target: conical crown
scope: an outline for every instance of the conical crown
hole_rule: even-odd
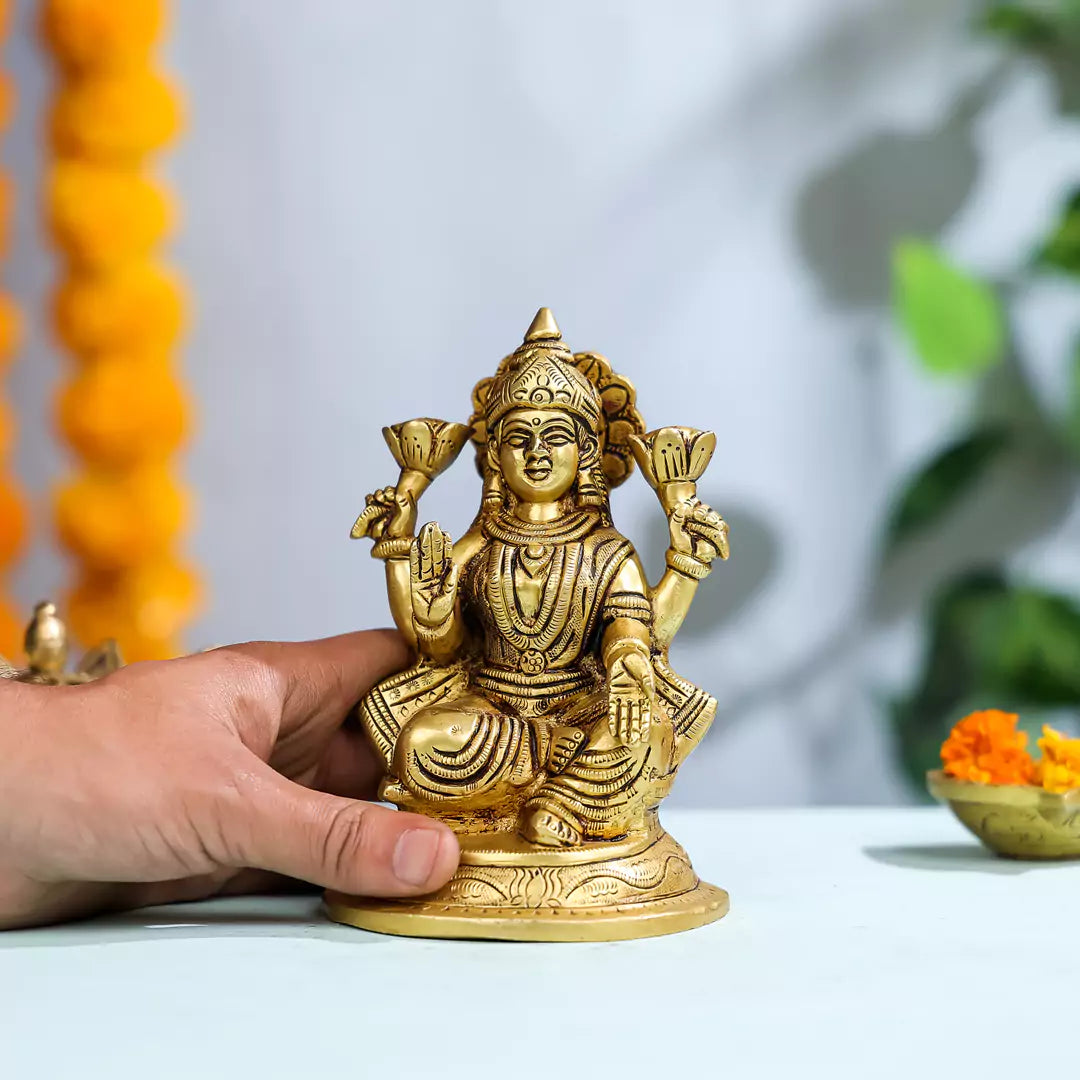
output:
[[[510,410],[523,408],[563,410],[582,419],[593,432],[598,432],[601,415],[601,401],[593,384],[574,364],[573,353],[563,340],[558,326],[550,310],[541,307],[532,322],[520,347],[504,361],[491,384],[485,407],[485,419],[489,432]]]

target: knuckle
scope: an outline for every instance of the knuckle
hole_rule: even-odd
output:
[[[377,815],[372,813],[372,808],[360,803],[352,803],[337,807],[332,811],[323,833],[319,855],[321,862],[337,880],[350,880],[356,878],[360,866],[374,856],[378,832]]]
[[[230,646],[217,651],[220,681],[236,691],[238,697],[264,701],[268,698],[282,699],[288,691],[287,679],[273,661],[272,654],[278,646],[270,642],[253,642],[240,646]]]

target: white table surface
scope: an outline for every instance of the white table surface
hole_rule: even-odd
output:
[[[944,810],[821,810],[668,812],[664,822],[691,852],[700,874],[731,891],[731,914],[713,926],[671,937],[626,943],[565,945],[444,942],[389,938],[327,923],[314,898],[228,900],[157,908],[70,926],[0,934],[0,1076],[7,1080],[169,1080],[173,1078],[442,1077],[863,1077],[1064,1075],[1076,1070],[1076,998],[1080,965],[1080,864],[1011,863],[985,854]]]

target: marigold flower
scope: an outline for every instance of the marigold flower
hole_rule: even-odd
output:
[[[19,615],[13,604],[7,598],[0,598],[0,655],[16,666],[20,666],[20,659],[23,649],[23,637],[25,630],[25,622]]]
[[[145,59],[160,33],[164,20],[164,0],[47,0],[42,15],[42,30],[46,40],[62,62],[70,67],[83,68],[127,66]]]
[[[153,51],[166,17],[167,0],[41,0],[41,29],[62,74],[49,114],[51,146],[56,160],[48,177],[47,211],[50,230],[69,274],[54,296],[54,320],[59,339],[81,363],[56,398],[57,425],[88,469],[56,493],[55,512],[60,539],[81,562],[82,580],[70,598],[69,625],[85,646],[115,636],[128,661],[165,657],[178,652],[177,635],[198,601],[196,579],[171,554],[187,511],[184,496],[166,461],[185,436],[187,401],[167,356],[183,329],[185,297],[176,279],[153,262],[155,250],[172,226],[174,200],[142,171],[146,157],[172,140],[182,123],[182,101],[173,84],[154,70]],[[0,308],[0,359],[15,329],[5,326]]]
[[[113,272],[98,274],[77,274],[67,279],[56,293],[54,307],[57,329],[64,344],[78,355],[86,356],[101,352],[152,352],[167,349],[179,336],[183,325],[184,297],[176,278],[161,268],[149,263],[139,263]]]
[[[116,468],[131,466],[141,461],[164,460],[181,444],[186,431],[186,403],[182,389],[165,356],[107,355],[87,363],[76,376],[62,387],[57,402],[58,426],[71,446],[85,459],[98,465]]]
[[[169,555],[141,565],[128,572],[105,574],[91,572],[85,575],[69,596],[67,608],[69,623],[76,636],[85,644],[96,643],[108,637],[115,638],[126,661],[169,658],[180,651],[176,637],[197,609],[200,601],[200,590],[197,578],[187,567]]]
[[[0,480],[0,567],[5,567],[15,560],[21,550],[27,528],[27,512],[24,499],[21,493],[10,480]]]
[[[13,411],[9,402],[5,398],[0,398],[0,462],[7,461],[12,448],[17,427]]]
[[[941,754],[946,774],[961,779],[983,784],[1028,784],[1034,781],[1035,765],[1026,748],[1027,734],[1016,730],[1018,715],[992,709],[972,713],[957,723],[942,747]]]
[[[134,163],[171,141],[180,129],[182,112],[178,94],[165,79],[149,69],[132,69],[77,79],[63,87],[54,100],[50,124],[53,146],[57,154],[125,164]]]
[[[1044,725],[1042,738],[1038,739],[1038,745],[1042,752],[1042,757],[1037,766],[1037,780],[1045,790],[1059,793],[1080,787],[1080,739],[1070,739],[1048,725]]]
[[[9,176],[0,173],[0,252],[6,254],[10,245],[11,226],[14,204],[14,188]]]
[[[166,236],[172,224],[173,210],[171,201],[160,186],[136,172],[67,159],[54,166],[49,177],[47,198],[49,222],[56,243],[74,262],[97,268],[126,261],[141,260]]]
[[[150,466],[119,474],[97,472],[85,473],[60,489],[56,498],[56,521],[60,541],[89,568],[96,571],[119,571],[159,557],[169,549],[186,516],[186,500],[175,480],[163,466]]]
[[[10,297],[4,294],[0,294],[0,371],[18,350],[22,335],[22,321],[19,311]]]
[[[7,128],[13,117],[17,100],[17,92],[12,78],[6,73],[0,72],[0,128]]]

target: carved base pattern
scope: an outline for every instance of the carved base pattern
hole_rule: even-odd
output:
[[[994,851],[1007,857],[1029,859],[1059,859],[1080,857],[1080,813],[1073,812],[1058,820],[1050,820],[1040,809],[955,802],[950,805],[958,819],[976,836]]]
[[[452,880],[438,892],[418,900],[385,901],[328,894],[326,902],[331,919],[379,932],[412,936],[560,941],[613,940],[660,935],[703,925],[721,917],[728,909],[727,893],[698,879],[684,850],[664,831],[659,836],[640,851],[611,857],[598,845],[597,857],[590,861],[552,864],[552,851],[538,849],[534,859],[522,859],[519,841],[507,841],[514,853],[505,866],[492,862],[490,849],[484,854],[482,866],[472,861],[468,850]]]

